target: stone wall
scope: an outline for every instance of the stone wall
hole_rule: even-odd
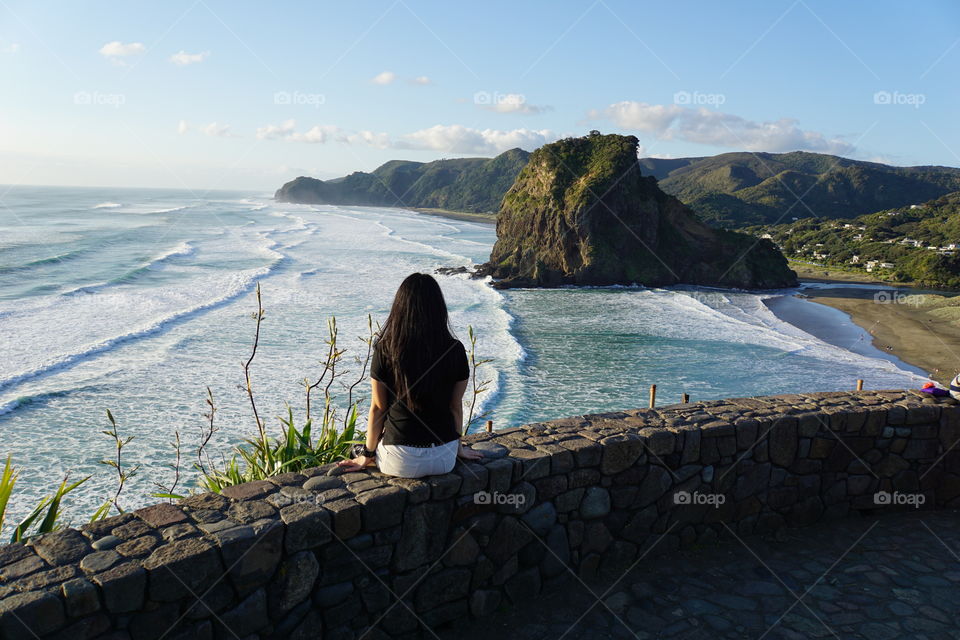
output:
[[[659,555],[689,545],[876,510],[951,507],[960,505],[960,456],[954,448],[960,435],[960,406],[910,391],[811,394],[728,400],[570,418],[469,437],[488,456],[482,464],[458,465],[453,473],[420,480],[391,479],[374,472],[340,474],[333,465],[295,473],[145,509],[0,548],[0,638],[164,638],[357,638],[416,637],[460,617],[492,615],[500,606],[528,602],[538,593],[558,588],[575,574],[584,579],[620,574],[652,550]]]

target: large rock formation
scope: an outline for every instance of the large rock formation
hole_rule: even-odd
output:
[[[636,153],[637,140],[634,136],[602,135],[593,131],[589,136],[562,140],[542,147],[534,152],[503,200],[497,219],[497,239],[489,262],[481,271],[494,276],[498,286],[538,286],[636,284],[659,286],[682,283],[739,288],[775,288],[796,285],[796,274],[788,268],[785,258],[770,241],[706,226],[681,201],[661,191],[655,178],[642,176]]]

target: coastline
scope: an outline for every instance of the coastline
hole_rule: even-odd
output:
[[[947,385],[960,370],[960,299],[955,292],[932,291],[893,286],[877,282],[870,283],[804,278],[797,294],[769,300],[767,305],[778,317],[830,343],[870,357],[879,357],[894,362],[898,366]],[[808,309],[809,304],[825,307],[844,315],[836,316]],[[864,338],[850,331],[849,324],[853,324]]]
[[[790,267],[796,271],[800,280],[800,288],[795,293],[768,299],[763,302],[778,318],[828,343],[860,355],[889,361],[898,368],[946,384],[960,371],[960,294],[953,292],[913,289],[908,285],[891,283],[868,275],[791,262]],[[414,212],[463,221],[495,224],[496,215],[452,211],[434,208],[408,208]],[[949,301],[956,295],[956,304]]]
[[[407,209],[418,213],[464,221],[492,224],[496,224],[496,213],[490,213],[459,212],[436,208],[418,208],[408,207]]]

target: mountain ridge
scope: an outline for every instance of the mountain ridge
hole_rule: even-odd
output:
[[[492,212],[498,209],[503,196],[529,157],[530,153],[516,147],[491,158],[459,158],[422,162],[403,160],[390,160],[371,172],[355,172],[343,177],[325,181],[302,176],[284,184],[274,196],[277,201],[307,204],[364,205],[444,209],[474,213]]]

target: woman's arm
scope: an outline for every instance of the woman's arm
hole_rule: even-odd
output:
[[[366,446],[370,451],[375,450],[382,436],[387,409],[388,397],[387,386],[374,379],[371,379],[371,400],[367,426],[366,439]]]
[[[463,422],[463,397],[467,386],[468,380],[463,380],[455,383],[452,392],[450,408],[454,418],[454,425],[458,434],[462,435],[464,427]],[[458,457],[467,460],[477,460],[483,457],[482,453],[472,450],[461,443],[458,449]]]
[[[457,433],[462,435],[463,429],[463,398],[466,388],[468,380],[462,380],[454,384],[450,402],[450,408],[454,418],[454,426]]]
[[[382,436],[387,409],[388,399],[388,392],[386,386],[375,379],[371,379],[371,398],[367,426],[365,447],[370,451],[375,451]],[[348,460],[341,461],[338,465],[352,471],[376,464],[376,456],[361,456]]]

